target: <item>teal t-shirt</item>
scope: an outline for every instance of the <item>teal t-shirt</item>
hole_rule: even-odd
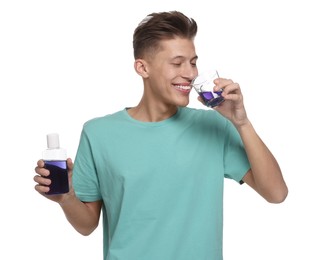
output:
[[[240,182],[250,167],[241,139],[233,125],[218,113],[212,110],[196,109],[184,107],[178,109],[177,113],[170,118],[159,122],[140,122],[130,117],[126,109],[107,116],[93,119],[85,123],[82,132],[73,172],[73,183],[77,196],[84,202],[103,200],[103,242],[104,260],[222,260],[223,216],[223,192],[224,176]]]

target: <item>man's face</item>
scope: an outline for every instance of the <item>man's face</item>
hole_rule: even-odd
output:
[[[198,73],[196,65],[197,57],[193,40],[179,38],[168,40],[164,40],[160,42],[161,49],[151,57],[148,62],[147,94],[151,100],[162,105],[170,106],[187,106],[189,102],[189,96],[191,89],[190,84],[192,80]]]

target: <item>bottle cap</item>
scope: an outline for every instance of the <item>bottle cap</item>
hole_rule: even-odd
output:
[[[67,158],[67,154],[66,149],[60,147],[59,139],[59,135],[56,133],[50,133],[52,134],[47,134],[47,149],[43,151],[42,158],[45,160],[66,160]]]
[[[59,137],[60,136],[56,133],[52,133],[47,135],[47,147],[50,149],[56,149],[60,148]]]

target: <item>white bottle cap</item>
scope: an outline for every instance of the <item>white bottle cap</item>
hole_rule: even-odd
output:
[[[44,151],[43,152],[42,158],[45,160],[66,160],[67,158],[67,154],[66,149],[62,148],[60,148],[59,137],[60,136],[56,133],[50,133],[52,134],[47,134],[47,146],[48,148]]]
[[[47,135],[47,147],[50,149],[56,149],[60,148],[59,137],[60,136],[56,133],[52,133]]]

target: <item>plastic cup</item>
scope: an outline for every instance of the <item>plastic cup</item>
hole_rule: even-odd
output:
[[[221,95],[223,91],[221,88],[219,91],[214,91],[214,89],[215,85],[213,81],[217,78],[219,78],[219,76],[217,70],[214,70],[210,71],[206,71],[200,74],[195,78],[192,80],[191,84],[192,86],[196,91],[202,99],[204,104],[208,107],[213,107],[217,106],[223,102],[224,100],[223,96]]]

